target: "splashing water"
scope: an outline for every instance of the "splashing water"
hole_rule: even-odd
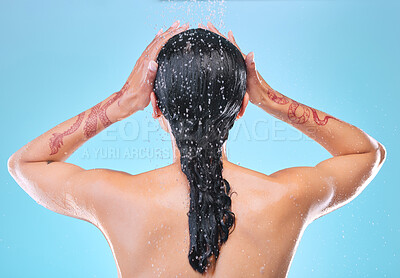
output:
[[[223,21],[226,8],[225,4],[225,0],[187,0],[183,1],[167,0],[163,0],[162,3],[163,7],[160,9],[161,13],[158,18],[161,18],[162,25],[156,25],[154,29],[158,31],[161,28],[165,28],[170,26],[171,22],[179,19],[181,23],[189,22],[191,27],[197,28],[198,23],[203,23],[205,26],[209,20],[211,22],[219,29],[225,29],[224,20]]]

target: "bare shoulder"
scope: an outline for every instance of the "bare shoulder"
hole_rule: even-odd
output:
[[[277,185],[278,184],[285,185],[289,187],[293,184],[292,179],[288,178],[289,175],[295,173],[284,172],[280,171],[280,174],[275,173],[270,175],[265,174],[261,172],[256,171],[230,162],[224,162],[224,171],[231,177],[237,178],[242,177],[248,180],[255,181],[262,186],[270,185],[273,184]]]
[[[127,186],[134,187],[137,181],[145,180],[147,179],[151,179],[158,176],[163,173],[168,173],[171,169],[172,164],[167,166],[148,171],[137,174],[132,174],[122,171],[107,169],[100,168],[88,170],[88,172],[91,172],[90,176],[97,177],[97,180],[102,180],[105,184],[114,185],[114,186],[119,185],[122,187]]]
[[[314,208],[320,208],[326,204],[332,195],[332,188],[329,184],[329,181],[323,180],[325,178],[317,174],[315,167],[296,167],[286,168],[275,172],[269,175],[259,172],[231,163],[229,163],[224,169],[226,168],[228,172],[228,178],[239,181],[244,184],[243,188],[248,192],[251,189],[257,189],[257,193],[265,198],[272,199],[270,197],[274,195],[279,196],[281,200],[287,200],[295,202],[297,207],[303,211],[310,211]],[[320,182],[315,180],[320,178]]]
[[[309,223],[331,211],[327,210],[334,196],[334,185],[332,180],[328,177],[321,174],[316,167],[302,166],[296,167],[286,168],[278,171],[270,175],[273,178],[279,180],[283,183],[292,183],[292,194],[297,199],[298,203],[307,213]]]
[[[151,198],[154,196],[158,196],[178,183],[182,183],[182,179],[183,173],[181,173],[177,165],[169,165],[167,166],[144,172],[137,174],[131,174],[126,172],[104,169],[95,169],[93,175],[97,175],[97,179],[101,176],[102,183],[101,187],[103,198],[111,201],[128,199],[129,202],[134,201],[139,203],[141,198]]]
[[[282,177],[268,175],[233,163],[228,162],[224,162],[223,176],[227,179],[229,183],[233,185],[233,189],[238,189],[243,191],[247,195],[251,196],[250,193],[254,191],[255,195],[262,196],[274,194],[285,195],[292,195],[292,191],[293,191],[297,188],[297,184],[290,179],[286,179]]]

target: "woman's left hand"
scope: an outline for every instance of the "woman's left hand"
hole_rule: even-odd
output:
[[[179,33],[185,31],[189,28],[189,24],[185,24],[179,27],[179,21],[176,21],[167,31],[163,32],[161,29],[139,58],[136,63],[133,70],[122,88],[117,94],[121,95],[118,100],[119,109],[122,116],[121,118],[126,118],[137,111],[142,110],[148,106],[150,102],[150,95],[153,89],[158,66],[156,62],[155,62],[159,52],[163,46],[170,38]]]

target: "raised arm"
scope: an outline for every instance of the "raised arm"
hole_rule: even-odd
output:
[[[272,89],[256,70],[253,52],[246,57],[246,62],[248,70],[248,91],[251,102],[258,106],[266,112],[298,129],[324,147],[333,157],[323,161],[312,167],[297,167],[285,169],[272,174],[271,176],[289,183],[298,184],[297,194],[306,205],[313,209],[310,213],[310,218],[315,219],[345,204],[357,196],[377,174],[385,160],[386,151],[383,145],[362,130],[331,115],[296,101]]]
[[[59,213],[93,222],[93,211],[97,199],[105,195],[103,190],[110,190],[107,183],[113,171],[102,169],[85,170],[78,166],[64,162],[70,155],[86,141],[110,125],[131,115],[137,111],[142,110],[149,104],[157,69],[156,57],[161,46],[172,36],[187,29],[188,25],[179,26],[178,21],[164,33],[160,31],[138,60],[133,70],[122,89],[89,109],[49,130],[24,146],[10,157],[8,164],[9,172],[20,186],[37,202],[47,208]]]
[[[333,157],[323,161],[312,167],[297,167],[285,169],[274,173],[269,176],[288,184],[294,184],[296,189],[295,194],[304,205],[310,208],[309,221],[317,218],[345,204],[357,196],[377,174],[386,158],[386,150],[383,145],[360,129],[333,116],[289,98],[271,88],[258,72],[254,60],[254,53],[250,52],[247,56],[243,54],[247,67],[247,91],[250,101],[268,113],[294,127],[314,140],[331,153]],[[224,36],[209,22],[207,26],[201,25],[200,27],[208,29]],[[227,38],[240,49],[230,31]]]

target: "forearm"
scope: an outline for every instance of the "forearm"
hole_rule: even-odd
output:
[[[12,158],[21,162],[56,161],[64,161],[77,149],[86,141],[97,134],[110,125],[122,118],[126,117],[120,108],[117,100],[122,96],[125,86],[124,88],[91,108],[68,120],[67,120],[51,129],[30,142],[15,153]]]
[[[376,150],[379,148],[378,142],[360,129],[350,124],[336,118],[326,113],[295,101],[285,96],[274,90],[264,81],[264,88],[262,91],[262,100],[259,107],[268,113],[281,120],[282,120],[296,128],[321,145],[334,156],[359,153],[364,153]]]

